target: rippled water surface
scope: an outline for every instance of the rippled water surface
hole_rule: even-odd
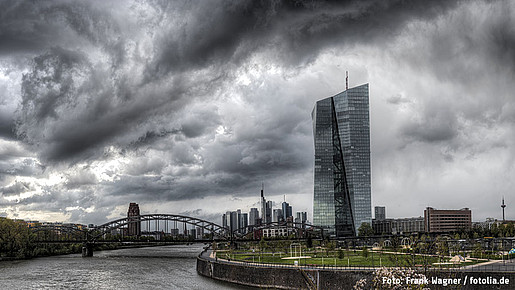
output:
[[[196,257],[201,250],[202,245],[178,245],[172,246],[116,250],[95,252],[93,258],[82,258],[80,254],[58,256],[19,261],[6,261],[0,262],[0,289],[241,289],[241,287],[226,283],[217,281],[198,275],[196,271]]]

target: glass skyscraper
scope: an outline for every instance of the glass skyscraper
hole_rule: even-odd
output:
[[[371,188],[370,165],[369,93],[368,83],[354,88],[349,89],[334,96],[318,101],[312,113],[315,151],[313,224],[327,228],[329,232],[339,237],[355,235],[360,225],[364,222],[371,224]]]

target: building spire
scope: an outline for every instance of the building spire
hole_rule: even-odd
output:
[[[346,90],[348,90],[348,71],[346,71]]]
[[[504,201],[504,197],[503,195],[501,207],[503,212],[503,224],[505,221],[505,208],[506,206]]]

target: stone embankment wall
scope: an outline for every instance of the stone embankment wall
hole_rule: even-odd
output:
[[[296,267],[273,267],[259,266],[242,263],[232,263],[219,260],[217,261],[207,258],[197,257],[197,272],[201,275],[215,279],[238,284],[263,288],[290,289],[351,289],[354,284],[359,280],[366,277],[371,278],[373,273],[369,271],[346,271],[344,275],[340,272],[320,269],[316,270],[301,269]]]
[[[288,289],[352,289],[356,282],[364,278],[368,281],[369,287],[373,276],[373,271],[359,270],[353,270],[337,271],[325,269],[300,269],[296,267],[270,267],[253,265],[249,264],[210,259],[210,258],[199,256],[197,259],[197,272],[201,275],[223,281],[244,285],[265,288]],[[515,289],[515,273],[507,272],[458,272],[436,271],[426,273],[426,277],[431,281],[432,277],[444,279],[452,278],[464,280],[467,279],[467,284],[460,283],[457,285],[428,285],[428,289]],[[475,279],[479,278],[491,282],[493,277],[498,281],[503,278],[509,280],[509,285],[477,284],[473,285],[469,284],[471,276]]]

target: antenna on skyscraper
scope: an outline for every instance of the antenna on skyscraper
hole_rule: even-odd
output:
[[[348,90],[348,71],[346,71],[346,90]]]

